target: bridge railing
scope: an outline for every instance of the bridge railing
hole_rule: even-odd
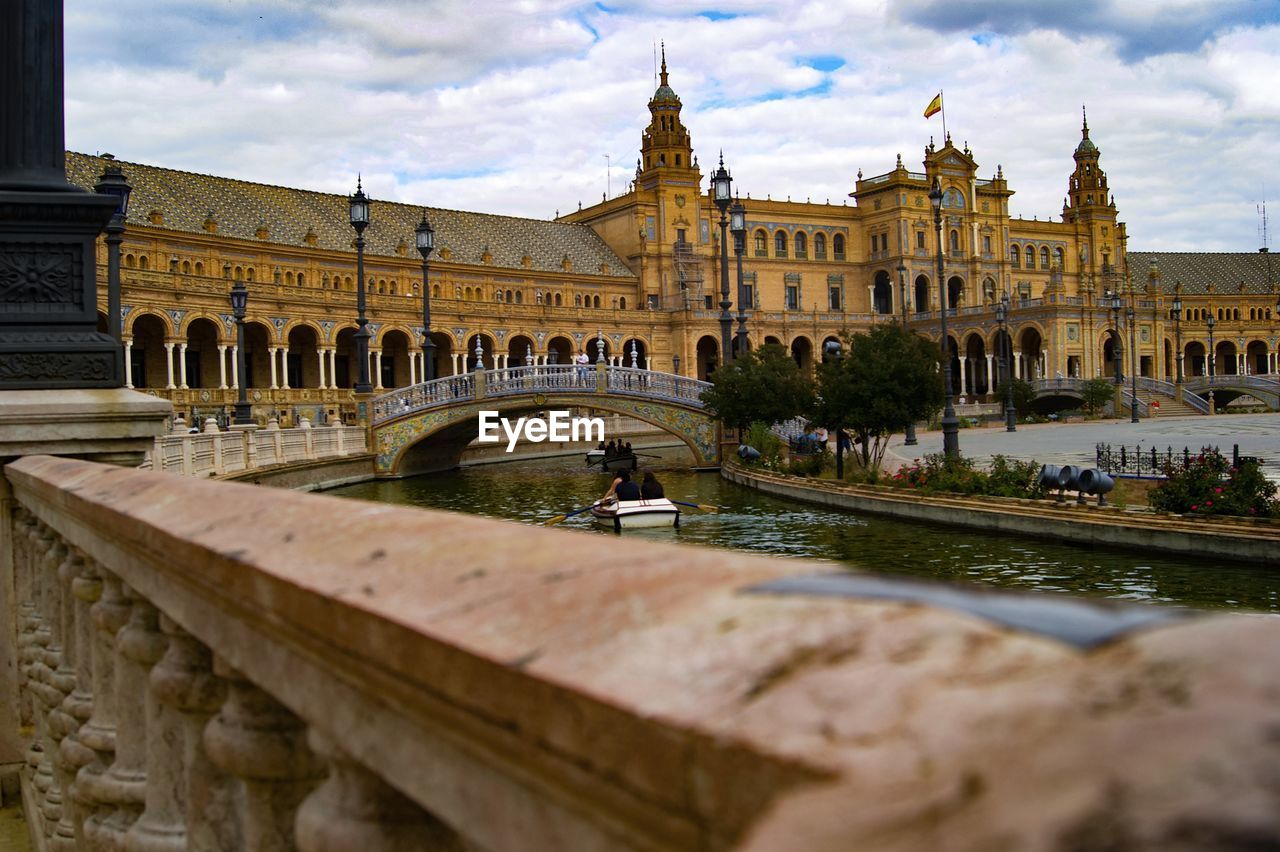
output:
[[[1031,383],[1034,390],[1038,393],[1046,393],[1056,391],[1070,391],[1079,392],[1084,382],[1082,378],[1068,377],[1038,379]]]
[[[313,428],[270,429],[166,435],[156,437],[149,461],[141,465],[155,470],[193,476],[217,476],[278,465],[334,458],[367,452],[367,431],[357,426],[333,425]]]
[[[1253,375],[1216,375],[1212,377],[1202,376],[1185,380],[1184,385],[1198,389],[1209,389],[1213,387],[1228,387],[1226,386],[1253,388],[1280,396],[1280,382],[1274,379]]]
[[[567,365],[525,366],[484,371],[484,397],[497,397],[540,392],[549,393],[570,391],[596,393],[600,390],[598,365]],[[392,391],[374,399],[372,420],[375,425],[415,412],[476,399],[474,372],[440,379]],[[701,407],[700,395],[711,384],[682,376],[629,367],[609,366],[604,369],[604,392],[636,395]]]

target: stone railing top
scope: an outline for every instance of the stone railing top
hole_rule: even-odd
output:
[[[885,849],[931,848],[939,836],[967,837],[977,849],[1011,836],[1064,837],[1083,830],[1121,789],[1127,807],[1109,817],[1126,836],[1173,837],[1190,811],[1201,815],[1197,831],[1215,836],[1276,838],[1274,696],[1280,688],[1280,624],[1264,619],[1201,619],[1117,638],[1090,651],[943,606],[894,585],[795,582],[806,575],[832,575],[831,565],[634,541],[622,560],[615,540],[480,518],[183,478],[50,457],[27,457],[5,468],[18,502],[363,764],[482,848],[494,850],[707,848],[845,850],[893,837]],[[1202,772],[1206,753],[1215,756],[1214,773]]]

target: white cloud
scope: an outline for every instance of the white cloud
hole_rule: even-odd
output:
[[[1084,103],[1134,249],[1256,249],[1255,201],[1280,183],[1270,150],[1280,119],[1267,70],[1280,58],[1280,25],[1242,20],[1258,4],[1231,3],[1217,17],[1207,4],[1184,3],[1182,26],[1163,51],[1132,9],[1090,0],[1114,32],[1017,4],[1017,26],[978,30],[967,4],[945,22],[921,22],[924,4],[722,2],[714,14],[692,14],[679,2],[521,2],[485,3],[335,0],[322,6],[295,0],[206,4],[183,0],[161,5],[125,0],[111,17],[89,0],[67,0],[68,147],[164,166],[337,192],[349,192],[359,170],[377,198],[541,217],[598,200],[606,187],[604,153],[612,155],[615,194],[632,174],[652,88],[652,42],[665,38],[672,79],[706,173],[721,147],[744,195],[844,200],[859,167],[868,175],[890,170],[897,152],[916,170],[930,135],[941,138],[941,121],[921,118],[922,108],[940,87],[946,91],[947,121],[957,144],[967,140],[986,175],[1001,164],[1014,190],[1013,213],[1043,218],[1060,212]]]

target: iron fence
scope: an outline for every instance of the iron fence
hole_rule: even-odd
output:
[[[1181,452],[1169,445],[1163,451],[1153,445],[1144,449],[1140,444],[1131,448],[1121,445],[1118,449],[1107,443],[1097,443],[1096,448],[1096,466],[1105,473],[1138,476],[1163,476],[1167,469],[1187,469],[1193,459],[1203,454],[1220,453],[1219,448],[1206,446],[1194,451],[1185,445]],[[1243,462],[1253,462],[1261,465],[1265,464],[1263,459],[1252,456],[1241,456],[1238,443],[1231,448],[1232,467],[1238,467]]]

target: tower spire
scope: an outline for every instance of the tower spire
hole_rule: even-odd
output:
[[[668,75],[665,57],[665,41],[660,42],[661,48],[661,59],[660,82],[661,86],[668,86]]]
[[[1089,139],[1089,132],[1087,122],[1087,115],[1086,106],[1082,103],[1082,139]]]

